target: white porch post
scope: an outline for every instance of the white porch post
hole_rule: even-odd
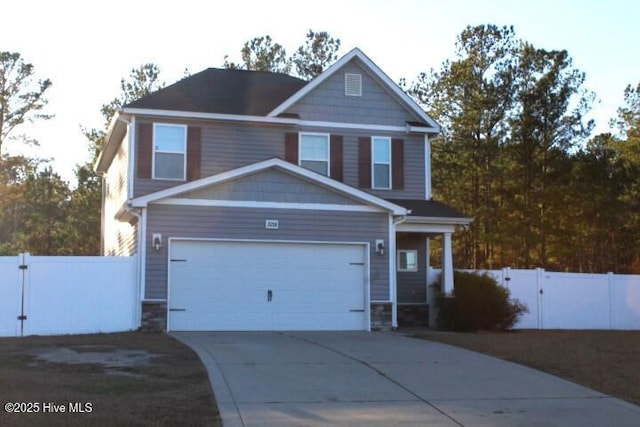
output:
[[[426,303],[430,303],[429,292],[429,285],[430,285],[429,281],[431,268],[430,264],[431,260],[430,254],[431,248],[430,242],[430,238],[426,236],[425,249],[426,253],[425,254],[425,283],[426,299],[427,297]]]
[[[442,291],[443,295],[451,295],[453,291],[453,270],[452,247],[451,239],[452,233],[446,231],[443,235],[442,262]]]

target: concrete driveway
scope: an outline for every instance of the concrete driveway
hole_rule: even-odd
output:
[[[172,335],[189,345],[197,352],[207,368],[225,427],[244,426],[391,426],[396,425],[419,426],[640,426],[640,407],[532,369],[447,345],[405,337],[397,333],[368,332],[275,332],[253,333],[177,332]]]

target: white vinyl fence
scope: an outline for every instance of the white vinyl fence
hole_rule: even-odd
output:
[[[139,321],[139,307],[135,276],[136,266],[134,257],[82,257],[32,256],[23,254],[13,257],[0,257],[0,336],[45,335],[91,333],[124,331],[137,329]]]
[[[509,289],[512,297],[526,304],[529,312],[521,316],[514,328],[519,329],[585,329],[640,330],[640,275],[593,274],[549,272],[542,269],[525,270],[505,268],[501,270],[478,271],[489,273],[503,286]],[[429,279],[431,284],[438,276],[439,270],[433,268]]]

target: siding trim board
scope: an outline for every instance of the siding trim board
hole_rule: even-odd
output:
[[[192,199],[179,198],[169,198],[153,202],[153,204],[164,205],[187,206],[203,206],[226,207],[255,208],[284,209],[316,210],[335,211],[366,212],[385,212],[385,210],[371,206],[361,205],[328,204],[318,203],[296,203],[274,202],[247,201],[227,200]]]

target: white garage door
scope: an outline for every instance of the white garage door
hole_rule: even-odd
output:
[[[168,329],[173,331],[182,330],[364,330],[368,328],[366,294],[365,245],[335,244],[275,243],[216,241],[191,241],[173,240],[170,245]]]

